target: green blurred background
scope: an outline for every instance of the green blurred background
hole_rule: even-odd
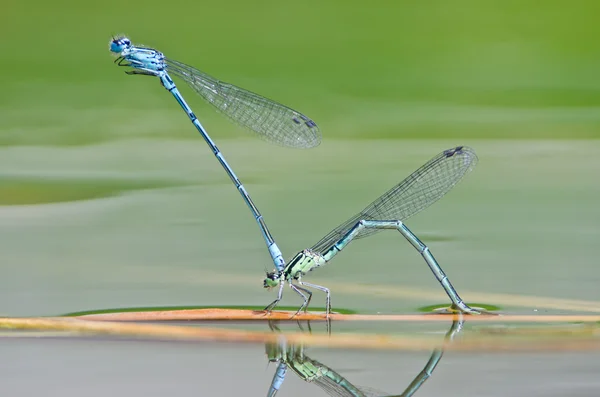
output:
[[[30,315],[119,306],[266,304],[273,298],[260,287],[264,268],[272,266],[255,224],[229,180],[170,95],[152,78],[127,76],[113,64],[107,47],[112,34],[126,33],[135,43],[150,46],[219,78],[277,100],[310,116],[322,127],[323,143],[316,149],[301,151],[281,148],[261,142],[223,118],[180,82],[181,90],[251,194],[288,259],[326,233],[439,152],[459,144],[471,145],[480,155],[480,165],[452,193],[408,224],[428,244],[465,299],[486,298],[484,292],[595,300],[600,279],[594,249],[599,237],[600,105],[598,1],[435,1],[419,2],[299,1],[96,2],[7,0],[0,15],[2,67],[0,109],[0,313]],[[373,311],[407,311],[446,299],[418,254],[395,233],[383,233],[353,245],[326,268],[310,275],[310,281],[332,287],[334,306]],[[298,298],[286,292],[287,304],[296,304]]]

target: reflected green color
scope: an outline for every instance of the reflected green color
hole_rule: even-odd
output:
[[[483,3],[477,0],[368,3],[352,0],[343,3],[308,0],[301,3],[276,2],[272,0],[223,2],[215,0],[196,2],[173,0],[168,6],[179,13],[159,26],[150,22],[165,17],[158,0],[148,0],[143,7],[123,7],[121,2],[110,0],[94,4],[60,0],[50,3],[36,0],[27,2],[10,1],[4,8],[2,26],[5,39],[0,44],[0,52],[18,61],[5,62],[0,82],[5,93],[0,100],[0,145],[80,145],[117,139],[146,138],[198,139],[194,131],[156,81],[127,77],[112,64],[107,49],[111,33],[127,33],[133,41],[158,48],[166,54],[225,80],[302,110],[321,126],[325,140],[418,138],[455,139],[491,138],[508,139],[583,139],[600,137],[600,84],[597,79],[600,27],[596,20],[600,7],[596,0],[580,0],[567,7],[561,0],[547,0],[541,8],[538,3],[513,0]],[[245,132],[231,125],[198,98],[190,104],[216,138],[244,136]]]
[[[158,189],[177,186],[177,181],[165,181],[114,179],[98,179],[94,178],[68,179],[56,178],[34,177],[23,178],[19,177],[0,177],[0,205],[27,205],[87,200],[114,196],[138,190]]]
[[[208,309],[232,309],[245,310],[264,311],[264,306],[159,306],[157,307],[139,307],[117,308],[92,310],[75,312],[64,314],[61,316],[70,317],[99,314],[135,312],[144,312],[167,311],[185,310]],[[355,314],[358,312],[346,309],[336,309],[336,312],[342,314]],[[288,311],[294,311],[298,309],[292,306],[284,307],[286,306],[278,308],[279,310]],[[325,308],[316,308],[316,311],[325,311]]]

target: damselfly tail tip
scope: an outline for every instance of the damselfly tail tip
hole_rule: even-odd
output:
[[[131,47],[131,41],[124,35],[113,35],[111,40],[109,43],[109,50],[113,53],[120,54],[126,49],[130,47]]]

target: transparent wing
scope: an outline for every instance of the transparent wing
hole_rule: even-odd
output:
[[[465,146],[460,146],[444,151],[433,158],[397,185],[373,202],[363,210],[330,232],[312,247],[313,251],[323,253],[342,237],[360,220],[404,220],[426,208],[442,197],[468,173],[476,164],[478,159],[473,149]],[[376,233],[382,229],[363,229],[354,239],[362,238]]]
[[[328,394],[332,396],[341,397],[369,397],[382,396],[386,394],[374,389],[354,385],[334,370],[319,362],[305,357],[304,360],[303,366],[312,368],[311,376],[304,377],[304,380],[310,383],[314,383]],[[309,366],[305,365],[310,362]]]
[[[218,80],[190,66],[171,59],[166,59],[167,69],[169,73],[179,77],[215,108],[236,123],[254,132],[262,139],[283,146],[298,148],[311,148],[319,145],[321,141],[321,133],[315,122],[306,116],[286,106],[236,86]]]
[[[324,376],[314,379],[313,382],[328,394],[337,397],[377,397],[386,396],[387,393],[371,388],[360,386],[356,386],[350,383],[344,378],[338,375],[337,377]]]
[[[381,397],[387,394],[367,387],[358,386],[354,386],[350,384],[337,383],[336,379],[325,377],[318,378],[313,382],[331,396],[342,397]]]

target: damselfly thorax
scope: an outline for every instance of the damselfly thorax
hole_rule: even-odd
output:
[[[297,279],[308,272],[325,265],[326,261],[322,255],[309,249],[304,249],[289,261],[284,270],[285,279],[288,280]]]

